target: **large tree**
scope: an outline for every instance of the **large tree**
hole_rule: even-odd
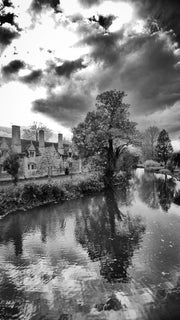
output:
[[[173,148],[171,142],[171,141],[168,134],[164,128],[159,134],[155,151],[156,153],[156,159],[161,162],[163,162],[166,166],[167,161],[171,156],[173,152]]]
[[[158,127],[154,126],[151,126],[147,128],[143,134],[142,145],[142,152],[144,160],[148,160],[151,159],[155,160],[155,149],[157,142],[157,141],[159,134],[160,131],[159,131]]]
[[[116,162],[123,150],[130,144],[136,141],[137,136],[136,123],[129,120],[129,105],[123,102],[126,93],[115,90],[111,90],[98,95],[96,101],[96,111],[88,112],[83,122],[73,129],[73,140],[81,157],[95,160],[100,167],[104,169],[105,176],[107,181],[111,181],[115,172]]]
[[[45,139],[46,141],[50,139],[52,135],[52,130],[51,130],[47,127],[41,123],[33,122],[33,124],[28,128],[23,130],[23,136],[22,134],[23,139],[33,140],[38,141],[39,136],[39,132],[40,130],[44,130],[45,135]]]

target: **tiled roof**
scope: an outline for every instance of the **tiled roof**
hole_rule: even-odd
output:
[[[31,145],[31,140],[23,139],[21,139],[21,141],[22,153],[27,154],[28,150]],[[9,148],[11,148],[12,142],[12,138],[6,137],[0,137],[0,146],[5,141]],[[39,154],[40,156],[39,145],[39,141],[34,141],[33,139],[32,144],[34,145],[37,157]],[[58,153],[58,143],[49,142],[45,142],[45,147],[50,147],[54,145],[55,148]],[[69,145],[67,144],[63,144],[64,154],[67,155],[69,147]]]

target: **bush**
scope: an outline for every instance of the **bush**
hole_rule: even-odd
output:
[[[130,172],[137,167],[137,165],[139,161],[139,155],[136,154],[131,152],[128,150],[126,150],[120,157],[118,162],[117,165],[117,170],[120,170],[126,172]]]
[[[147,168],[154,168],[158,167],[159,168],[161,166],[160,163],[157,162],[153,160],[146,160],[144,164],[144,167]]]
[[[41,188],[36,184],[34,183],[29,183],[31,184],[26,184],[23,189],[21,197],[23,203],[33,202],[39,200],[41,200],[42,194]]]
[[[82,194],[87,194],[95,192],[99,192],[103,190],[104,188],[104,184],[102,178],[102,177],[97,174],[95,174],[91,176],[86,180],[84,180],[80,181],[79,186]]]
[[[99,173],[93,173],[93,174],[82,176],[77,176],[75,180],[66,181],[59,184],[49,184],[47,183],[39,185],[35,183],[28,183],[23,186],[15,187],[17,188],[12,187],[0,192],[0,209],[1,207],[0,216],[6,213],[15,211],[19,209],[23,209],[23,210],[38,206],[45,203],[58,202],[70,199],[77,198],[83,195],[94,193],[102,191],[105,187],[104,183],[103,178]],[[125,178],[119,175],[118,182],[123,182]]]
[[[62,200],[64,197],[64,190],[61,189],[60,186],[59,186],[55,184],[56,185],[52,185],[52,194],[53,198],[57,201]]]

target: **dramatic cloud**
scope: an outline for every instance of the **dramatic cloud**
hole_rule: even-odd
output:
[[[7,65],[2,68],[2,71],[5,76],[8,76],[12,74],[16,73],[21,69],[25,67],[25,65],[23,61],[19,60],[14,60],[12,61]]]
[[[139,124],[139,128],[143,130],[147,128],[149,125],[149,123],[158,127],[161,129],[165,129],[169,132],[170,132],[172,137],[176,138],[177,131],[179,134],[180,127],[179,122],[180,124],[180,102],[176,102],[172,107],[168,107],[163,110],[156,111],[153,113],[148,117],[144,116],[140,116],[136,119],[140,125]]]
[[[6,13],[8,14],[1,15],[0,18],[0,25],[3,25],[4,23],[8,23],[12,25],[14,24],[14,18],[15,18],[14,14],[10,13]]]
[[[5,9],[9,8],[9,10],[12,9],[12,4],[10,1],[6,0],[5,0],[0,3],[0,44],[4,47],[8,45],[12,42],[12,40],[18,37],[19,36],[18,31],[18,27],[16,23],[15,22],[16,15],[12,12],[9,12]]]
[[[3,0],[2,2],[5,8],[6,7],[12,7],[12,2],[9,0]]]
[[[180,44],[180,9],[179,0],[73,0],[41,0],[12,0],[13,6],[6,0],[7,7],[0,16],[0,43],[4,50],[1,57],[2,75],[7,76],[2,79],[1,85],[8,85],[8,81],[26,87],[34,92],[39,91],[29,104],[34,100],[32,111],[51,118],[68,127],[76,125],[95,104],[95,97],[101,92],[112,89],[124,90],[127,94],[126,100],[131,106],[131,117],[141,124],[145,123],[144,119],[149,120],[149,125],[153,124],[156,117],[162,118],[168,129],[174,134],[178,129],[178,124],[174,116],[177,111],[180,101],[180,49],[177,40]],[[171,121],[167,123],[168,116]],[[12,57],[16,54],[16,60]]]
[[[83,60],[82,59],[78,59],[74,61],[65,61],[61,66],[57,66],[55,69],[57,74],[60,76],[64,76],[68,78],[72,73],[78,70],[87,67],[83,64]]]
[[[50,116],[55,119],[60,121],[63,126],[69,127],[73,126],[83,119],[84,115],[84,109],[89,107],[90,109],[91,103],[91,97],[90,97],[84,93],[68,92],[62,94],[58,95],[53,94],[55,95],[50,96],[46,99],[40,99],[35,101],[33,105],[33,110]]]
[[[169,30],[173,29],[177,36],[177,39],[180,43],[180,5],[179,0],[123,0],[123,2],[131,3],[135,6],[136,10],[142,18],[146,19],[148,16],[157,20],[160,26],[169,31]],[[89,7],[100,4],[105,3],[105,0],[79,0],[80,3],[86,7]],[[120,1],[116,0],[112,0],[113,2],[117,3]]]
[[[59,4],[60,6],[60,0],[33,0],[32,4],[31,6],[32,10],[39,12],[40,11],[45,7],[48,8],[46,7],[50,7],[53,8],[56,12],[58,9]]]
[[[110,33],[104,34],[104,32],[96,32],[96,33],[85,36],[81,43],[82,43],[91,47],[91,56],[95,61],[99,60],[111,65],[115,63],[119,58],[119,46],[118,41],[123,37],[123,33]]]
[[[180,44],[180,5],[179,0],[130,0],[131,2],[132,3],[136,5],[139,13],[143,18],[147,18],[147,16],[151,17],[157,20],[159,25],[163,28],[168,31],[172,29],[175,33],[178,41]]]
[[[180,52],[176,50],[173,46],[170,35],[159,32],[155,34],[147,36],[138,36],[131,40],[127,46],[126,51],[129,45],[133,48],[131,53],[127,51],[126,52],[125,62],[120,72],[120,76],[125,90],[129,92],[132,98],[131,102],[135,107],[135,111],[138,112],[150,113],[155,110],[162,109],[169,105],[173,104],[180,99]]]
[[[5,27],[0,27],[0,44],[4,46],[10,45],[13,39],[18,38],[19,36],[18,32],[15,31]]]
[[[20,79],[23,83],[30,84],[35,84],[41,79],[42,75],[42,70],[38,69],[40,70],[34,70],[29,74],[20,78]]]
[[[103,15],[99,15],[98,18],[98,19],[94,16],[91,18],[89,18],[89,22],[90,21],[98,22],[100,26],[101,26],[105,29],[107,29],[111,26],[113,21],[116,18],[112,15],[104,16]]]
[[[80,3],[86,7],[88,7],[99,4],[100,3],[104,1],[102,0],[79,0]]]

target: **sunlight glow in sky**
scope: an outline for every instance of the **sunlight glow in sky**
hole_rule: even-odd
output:
[[[76,30],[76,25],[70,25],[67,23],[57,23],[57,18],[53,10],[45,10],[36,21],[32,28],[32,18],[29,10],[32,0],[20,1],[22,0],[12,0],[15,7],[15,11],[18,16],[18,21],[23,30],[19,39],[14,39],[12,45],[8,46],[1,58],[2,65],[6,65],[15,59],[25,61],[32,69],[46,69],[48,61],[59,60],[75,60],[88,53],[90,49],[86,46],[77,45],[79,39]],[[1,112],[3,116],[1,120],[1,125],[8,126],[11,124],[29,125],[35,120],[50,126],[54,130],[62,130],[68,134],[69,130],[63,127],[54,121],[39,113],[32,112],[31,105],[34,99],[46,98],[45,87],[38,87],[30,88],[23,84],[17,81],[13,81],[8,83],[4,83],[0,89],[1,101],[4,101],[1,105]],[[63,13],[66,17],[81,13],[86,18],[100,14],[105,16],[111,14],[117,17],[113,22],[110,28],[110,32],[114,32],[120,29],[124,23],[129,22],[132,18],[133,11],[130,5],[122,2],[118,3],[107,1],[98,6],[94,6],[90,8],[82,8],[77,0],[73,0],[73,5],[71,0],[61,0],[61,6]],[[28,66],[24,69],[19,71],[19,76],[24,76],[29,74]],[[62,17],[58,14],[59,20],[63,21]],[[62,89],[54,88],[51,92],[58,90]]]
[[[10,124],[31,125],[33,121],[39,121],[50,127],[50,129],[70,134],[70,128],[78,124],[95,105],[95,98],[99,93],[113,89],[121,90],[127,92],[127,102],[130,106],[130,113],[133,120],[137,122],[140,130],[144,130],[148,126],[156,124],[159,128],[166,128],[170,134],[177,138],[179,134],[180,100],[180,78],[179,74],[180,58],[180,41],[179,22],[173,18],[178,8],[175,3],[166,2],[164,12],[160,18],[156,18],[162,5],[162,0],[146,0],[146,7],[143,0],[105,0],[97,1],[83,0],[61,0],[57,9],[55,0],[11,0],[14,6],[5,8],[6,12],[15,13],[15,19],[0,26],[0,45],[1,61],[0,93],[1,99],[0,109],[1,117],[0,126],[12,126]]]

